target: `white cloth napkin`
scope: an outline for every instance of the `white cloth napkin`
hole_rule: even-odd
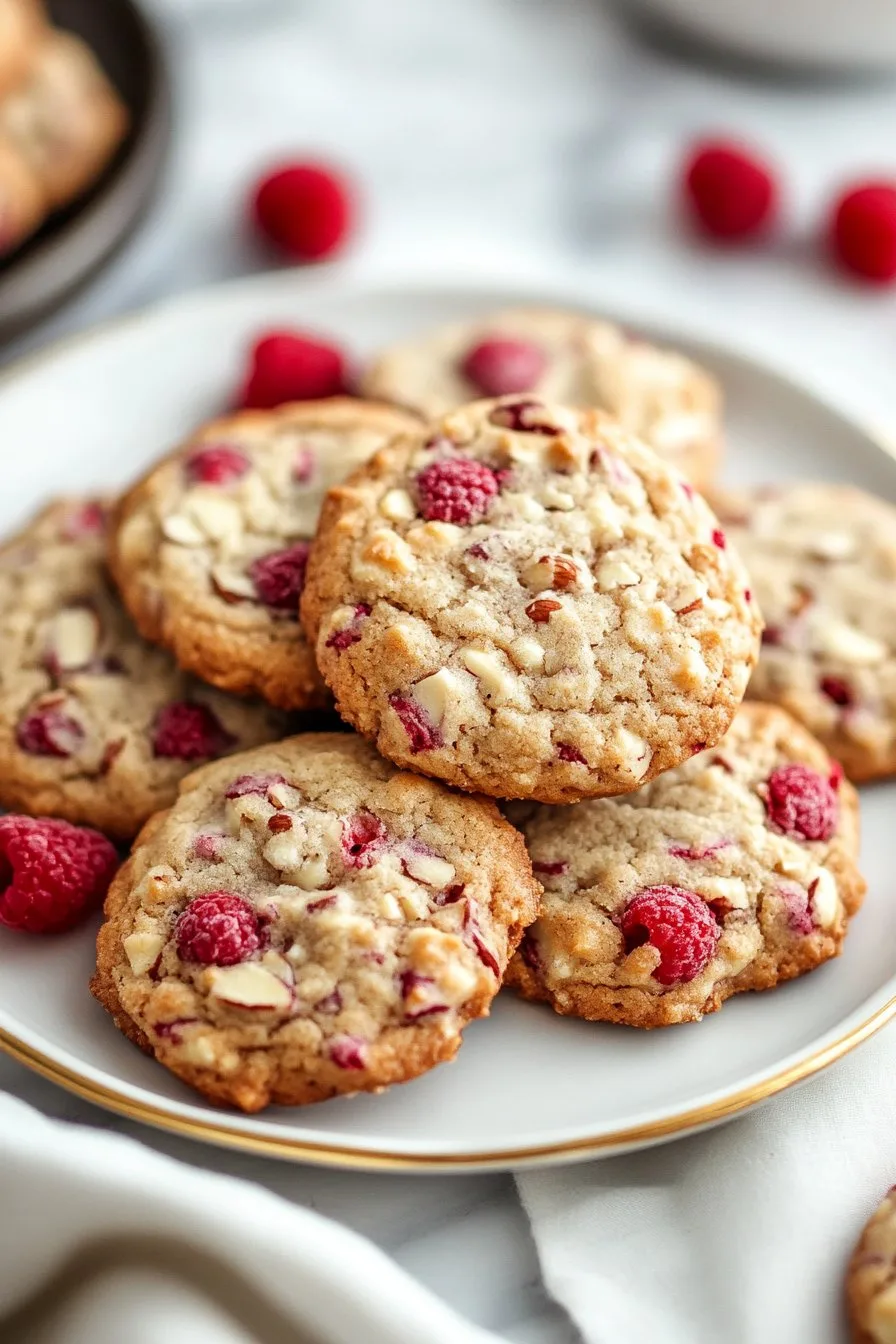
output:
[[[496,1344],[495,1336],[465,1322],[362,1237],[244,1181],[205,1172],[167,1158],[127,1138],[50,1120],[17,1099],[0,1093],[0,1338],[7,1344],[269,1344]]]
[[[844,1344],[848,1336],[842,1310],[845,1265],[866,1218],[896,1178],[896,1031],[890,1029],[818,1079],[772,1101],[749,1116],[710,1133],[625,1158],[517,1175],[518,1188],[530,1218],[548,1291],[568,1310],[587,1344]]]

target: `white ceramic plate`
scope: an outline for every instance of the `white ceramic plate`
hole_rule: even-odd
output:
[[[693,1131],[727,1117],[818,1071],[896,1014],[896,905],[891,898],[892,834],[896,784],[864,790],[864,863],[871,891],[839,961],[771,994],[739,997],[701,1023],[648,1033],[557,1018],[549,1009],[501,996],[490,1019],[471,1026],[457,1062],[385,1095],[336,1100],[306,1109],[275,1109],[253,1119],[211,1108],[121,1037],[85,987],[93,966],[93,927],[52,942],[0,933],[0,1045],[47,1076],[106,1107],[160,1126],[236,1147],[346,1167],[444,1169],[508,1167],[616,1153]],[[0,443],[3,449],[0,526],[15,524],[53,492],[120,486],[200,419],[228,404],[248,340],[263,326],[290,323],[335,333],[360,354],[434,323],[515,302],[575,302],[582,293],[514,287],[373,286],[324,274],[309,279],[281,272],[202,293],[76,339],[11,371],[0,383]],[[640,330],[692,350],[724,381],[729,405],[729,477],[753,480],[814,477],[852,480],[896,501],[896,464],[865,432],[791,382],[737,355],[640,322]]]

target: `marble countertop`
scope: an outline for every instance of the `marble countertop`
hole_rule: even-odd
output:
[[[761,353],[819,385],[878,427],[896,429],[896,316],[891,298],[866,294],[831,275],[819,255],[816,220],[840,180],[891,166],[896,89],[889,83],[835,85],[716,73],[643,44],[594,0],[264,0],[154,0],[173,57],[179,125],[168,177],[144,229],[87,294],[6,356],[163,296],[269,265],[243,225],[246,188],[266,162],[299,152],[331,157],[356,177],[364,196],[364,226],[347,264],[367,273],[409,265],[433,272],[475,258],[478,270],[513,253],[539,274],[557,260],[577,266],[586,293],[633,312],[680,319]],[[536,1255],[510,1176],[386,1177],[334,1173],[224,1153],[111,1118],[0,1058],[0,1085],[55,1115],[126,1130],[178,1157],[262,1182],[367,1234],[469,1317],[522,1344],[566,1344],[577,1335],[542,1291]],[[686,239],[670,206],[669,183],[681,142],[704,129],[731,129],[770,147],[787,181],[787,238],[762,252],[710,252]]]

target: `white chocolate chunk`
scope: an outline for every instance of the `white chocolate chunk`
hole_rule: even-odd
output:
[[[536,523],[542,520],[546,514],[545,508],[530,494],[521,492],[505,492],[504,497],[505,503],[515,513],[523,517],[526,521]]]
[[[213,541],[221,541],[239,536],[243,530],[242,514],[238,505],[232,501],[210,494],[194,491],[187,501],[187,506],[190,518],[201,530],[207,538]]]
[[[181,1058],[186,1062],[201,1067],[208,1068],[216,1065],[216,1054],[214,1046],[208,1035],[202,1035],[184,1042],[180,1046],[178,1052]]]
[[[550,508],[562,511],[569,511],[575,508],[575,498],[568,492],[562,490],[549,480],[541,489],[541,502]]]
[[[515,640],[509,647],[509,652],[513,660],[521,670],[534,673],[540,671],[544,665],[545,651],[541,644],[533,638],[524,636]]]
[[[835,923],[839,908],[839,896],[836,883],[830,872],[826,869],[819,869],[814,875],[812,880],[815,884],[811,897],[811,908],[816,921],[822,928],[829,928]]]
[[[440,671],[418,682],[413,689],[413,697],[421,706],[433,722],[438,725],[442,722],[449,704],[457,700],[457,682],[453,674],[446,669]]]
[[[94,612],[82,606],[59,611],[50,624],[48,646],[61,670],[68,670],[83,667],[92,659],[97,649],[100,622]]]
[[[380,567],[399,573],[407,574],[413,571],[417,562],[409,544],[391,529],[382,528],[373,532],[364,552],[364,559]]]
[[[301,855],[300,849],[292,830],[273,834],[264,847],[263,856],[267,862],[280,871],[284,872],[292,870],[299,866]]]
[[[617,751],[622,755],[626,770],[636,779],[640,780],[647,773],[652,757],[652,751],[647,742],[636,734],[624,728],[619,728],[616,732],[614,740]]]
[[[273,950],[269,950],[263,954],[261,961],[262,965],[285,984],[291,987],[294,983],[294,975],[293,968],[283,955]]]
[[[872,666],[883,662],[887,656],[887,646],[877,639],[867,635],[855,627],[821,612],[814,617],[811,624],[810,642],[814,651],[854,666]]]
[[[145,974],[155,963],[164,946],[165,940],[161,935],[148,931],[138,931],[127,936],[123,941],[123,946],[131,968],[135,975]]]
[[[380,502],[379,509],[381,514],[392,521],[409,521],[417,517],[417,509],[411,497],[407,491],[396,488],[388,491]]]
[[[496,702],[503,702],[513,693],[515,681],[512,675],[502,663],[499,656],[494,653],[473,649],[464,649],[460,655],[460,661],[480,682],[485,693]]]
[[[412,852],[405,858],[405,866],[410,876],[430,886],[441,889],[451,883],[456,873],[455,867],[448,861],[436,856]]]
[[[253,599],[257,597],[257,591],[254,583],[248,574],[237,569],[223,564],[215,564],[211,570],[211,576],[215,585],[222,593],[240,598]]]
[[[214,968],[209,974],[211,996],[225,1003],[239,1007],[259,1009],[283,1010],[288,1009],[292,1001],[291,989],[276,975],[258,963],[247,962],[232,966]]]
[[[743,880],[739,878],[711,877],[701,877],[693,882],[693,889],[708,901],[721,899],[727,901],[732,908],[745,909],[749,907],[750,902],[746,886]]]
[[[817,534],[812,537],[810,549],[812,554],[823,559],[832,560],[845,560],[856,554],[857,548],[857,539],[848,533],[836,531],[830,531]]]
[[[636,586],[640,581],[640,575],[631,565],[611,554],[604,557],[598,567],[596,577],[596,584],[599,590],[605,592],[620,587]]]
[[[206,538],[204,534],[185,514],[173,514],[164,518],[161,523],[161,530],[166,539],[177,544],[190,547],[204,545]]]

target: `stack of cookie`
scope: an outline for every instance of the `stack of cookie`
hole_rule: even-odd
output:
[[[385,353],[365,377],[367,396],[236,414],[206,426],[110,507],[101,501],[55,504],[0,553],[1,802],[97,826],[135,845],[110,891],[92,988],[123,1032],[208,1097],[250,1110],[378,1088],[414,1077],[457,1053],[465,1024],[486,1013],[502,982],[569,1015],[646,1027],[696,1020],[737,991],[768,988],[836,956],[864,889],[857,868],[857,796],[824,745],[777,703],[742,704],[760,648],[759,587],[773,605],[805,590],[800,611],[775,623],[752,687],[800,716],[853,769],[847,696],[818,692],[840,712],[836,725],[821,718],[804,682],[842,679],[852,706],[882,707],[896,627],[877,633],[890,661],[871,660],[871,635],[849,611],[846,575],[884,565],[885,540],[860,519],[819,528],[790,528],[800,502],[723,503],[748,549],[754,534],[789,555],[793,573],[765,576],[762,540],[749,575],[718,518],[680,468],[708,487],[721,447],[721,403],[713,380],[685,359],[630,339],[615,327],[570,314],[518,312]],[[869,742],[892,730],[893,704],[869,725],[854,715]],[[332,705],[355,733],[316,730]]]
[[[49,214],[77,199],[96,181],[123,140],[128,128],[128,113],[88,47],[77,36],[50,27],[39,0],[0,0],[0,258],[13,251],[43,223]]]

